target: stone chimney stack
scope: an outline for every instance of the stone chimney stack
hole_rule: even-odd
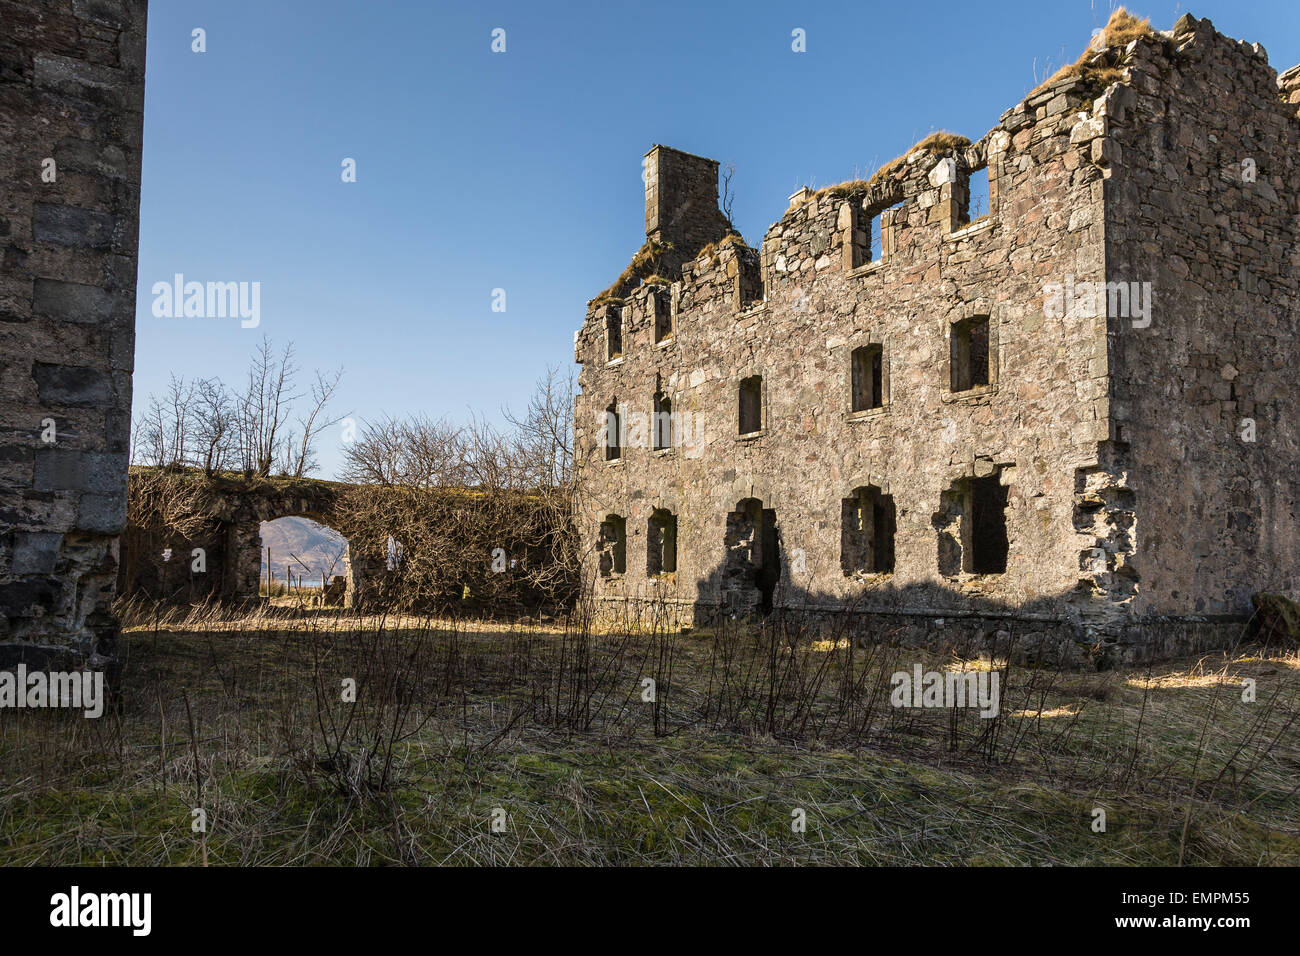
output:
[[[657,144],[647,154],[644,162],[645,198],[645,230],[647,239],[671,245],[680,257],[689,258],[708,243],[717,241],[727,234],[729,225],[718,207],[718,162]]]

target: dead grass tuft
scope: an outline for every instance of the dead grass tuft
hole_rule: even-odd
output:
[[[1120,53],[1135,39],[1158,36],[1147,19],[1139,19],[1128,13],[1125,8],[1119,7],[1112,14],[1103,30],[1101,50],[1091,43],[1074,63],[1065,65],[1031,92],[1031,96],[1059,81],[1074,77],[1080,78],[1086,81],[1091,91],[1097,93],[1123,78],[1123,69],[1119,62]]]
[[[654,240],[647,240],[634,256],[629,264],[613,284],[593,300],[597,305],[620,301],[630,292],[652,276],[656,276],[661,257],[672,248],[672,243],[660,243]]]
[[[866,193],[879,183],[894,175],[904,164],[909,156],[919,151],[927,151],[942,155],[950,154],[959,149],[964,149],[972,144],[968,138],[948,131],[940,130],[931,134],[919,142],[905,153],[882,166],[867,180],[852,180],[819,189],[816,194],[817,197],[827,196],[842,198]]]
[[[923,649],[850,637],[841,623],[814,627],[797,620],[735,621],[683,635],[663,626],[594,628],[583,615],[550,626],[264,610],[246,621],[211,610],[136,617],[125,636],[120,700],[100,721],[57,711],[4,712],[0,725],[0,864],[171,865],[435,864],[510,865],[828,865],[1297,865],[1300,861],[1300,804],[1295,800],[1300,679],[1293,654],[1224,655],[1100,674],[995,662],[1001,681],[1001,712],[987,720],[968,709],[892,707],[890,676],[918,665],[935,671],[984,667],[961,646]],[[1258,698],[1247,704],[1228,674],[1257,676]],[[1107,808],[1107,839],[1091,832],[1092,808]],[[208,807],[208,833],[192,833],[190,809]],[[795,835],[789,825],[793,807],[807,811],[808,831]],[[504,833],[491,829],[497,807],[509,816]],[[340,684],[355,678],[355,699],[340,698]],[[655,680],[654,701],[642,698],[645,677]]]
[[[695,260],[708,259],[710,267],[717,264],[719,252],[726,246],[735,245],[745,248],[749,248],[740,233],[734,231],[729,233],[720,240],[706,244],[695,256]]]

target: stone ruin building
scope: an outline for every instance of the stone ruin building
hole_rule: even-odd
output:
[[[1169,32],[1130,38],[1031,94],[976,143],[936,135],[867,181],[799,193],[756,252],[738,239],[717,207],[717,163],[658,146],[647,157],[646,246],[611,290],[592,302],[575,344],[583,391],[576,404],[585,539],[599,552],[591,574],[601,604],[615,614],[668,608],[677,624],[774,609],[854,609],[926,636],[943,628],[1057,638],[1127,657],[1234,637],[1257,589],[1297,595],[1297,202],[1299,69],[1275,75],[1261,47],[1232,40],[1188,15]],[[119,631],[111,610],[126,512],[147,0],[5,0],[0,58],[0,665],[112,658]],[[969,208],[970,181],[986,175],[989,210]]]
[[[645,246],[615,286],[592,301],[574,343],[581,393],[576,401],[582,533],[595,554],[590,573],[603,614],[690,624],[771,610],[862,612],[853,619],[928,639],[946,630],[1106,663],[1231,642],[1239,636],[1257,590],[1300,596],[1300,380],[1296,359],[1300,293],[1300,67],[1277,76],[1261,47],[1219,35],[1209,21],[1183,16],[1172,30],[1094,47],[1085,64],[1028,95],[977,142],[936,134],[868,180],[797,193],[754,251],[718,211],[718,163],[659,145],[646,157]],[[970,183],[987,177],[988,210],[969,209]]]

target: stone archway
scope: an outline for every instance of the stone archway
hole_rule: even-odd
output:
[[[272,582],[295,589],[301,598],[304,592],[322,606],[343,605],[348,561],[349,540],[342,532],[315,515],[288,515],[259,523],[262,554],[260,591]],[[332,600],[323,600],[328,595]]]
[[[245,601],[258,599],[262,578],[263,545],[261,531],[263,523],[290,517],[303,517],[333,530],[349,543],[343,573],[345,584],[344,606],[356,607],[363,603],[371,562],[366,561],[344,531],[345,525],[337,508],[340,494],[347,486],[332,482],[305,479],[293,481],[286,489],[256,488],[241,494],[228,493],[224,496],[233,506],[224,518],[225,540],[221,595],[224,600]]]
[[[130,526],[123,542],[123,571],[118,590],[123,595],[138,594],[155,599],[193,601],[216,598],[226,602],[257,601],[262,578],[262,524],[288,517],[305,517],[336,532],[348,542],[348,557],[343,571],[346,607],[358,607],[365,603],[386,568],[385,555],[369,556],[356,547],[348,533],[347,515],[341,502],[350,485],[315,479],[263,479],[251,483],[209,478],[197,475],[176,477],[199,491],[187,497],[187,506],[202,520],[203,532],[184,538],[162,529],[152,535]],[[162,587],[169,569],[164,561],[188,559],[194,549],[201,549],[205,558],[205,573],[188,577],[181,588]],[[141,469],[132,473],[131,482],[148,482],[154,471]]]

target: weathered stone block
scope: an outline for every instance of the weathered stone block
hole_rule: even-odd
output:
[[[33,223],[33,237],[40,241],[46,241],[68,246],[101,250],[107,250],[111,247],[116,219],[111,214],[69,206],[46,203],[37,203],[34,208]]]
[[[119,70],[92,64],[71,57],[51,54],[44,54],[34,57],[36,86],[74,97],[83,98],[108,107],[121,108],[126,101],[123,89],[124,78]]]
[[[55,365],[37,361],[33,366],[32,375],[36,382],[39,400],[46,405],[61,405],[88,406],[106,403],[112,394],[110,374],[102,370],[88,367]]]
[[[126,502],[124,494],[109,495],[93,494],[85,494],[80,498],[76,522],[76,530],[113,535],[121,534],[125,526],[126,514]]]
[[[98,323],[111,318],[117,302],[115,295],[97,286],[38,277],[34,282],[33,301],[33,312],[56,320],[89,324]]]
[[[54,573],[63,535],[51,532],[18,532],[14,534],[12,569],[13,575],[49,575]]]
[[[131,23],[131,18],[122,0],[74,0],[73,7],[77,18],[109,27],[114,31],[126,29]]]
[[[107,494],[122,493],[126,486],[127,456],[123,454],[56,449],[37,450],[35,462],[34,485],[38,491],[86,491]]]

